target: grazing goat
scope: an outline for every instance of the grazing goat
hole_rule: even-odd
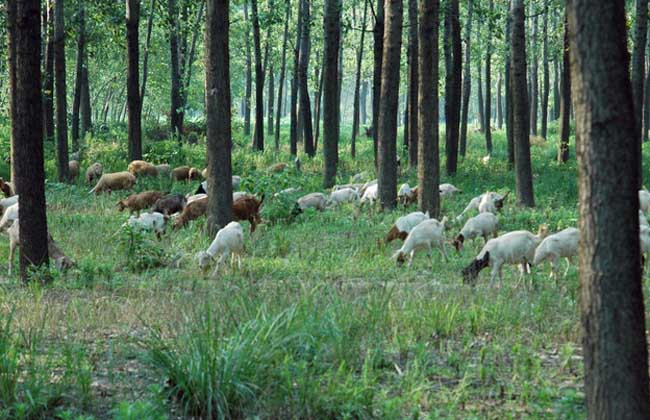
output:
[[[69,175],[70,179],[75,179],[79,176],[80,170],[80,166],[79,162],[75,160],[71,160],[68,164],[69,170]]]
[[[378,180],[376,179],[369,181],[364,184],[363,185],[360,189],[359,192],[362,196],[364,195],[366,190],[370,187],[378,184]]]
[[[202,182],[201,182],[195,193],[196,194],[207,194],[208,187],[207,180]],[[238,189],[241,183],[241,177],[239,176],[232,176],[232,187],[233,191]]]
[[[493,205],[497,210],[502,208],[505,199],[509,193],[509,192],[504,196],[495,192],[487,192],[485,193],[473,198],[466,207],[456,218],[457,222],[461,220],[463,215],[468,212],[475,209],[478,210],[483,199],[487,194],[488,198],[486,200],[487,203],[490,199]],[[496,214],[496,210],[495,212],[492,214]]]
[[[444,256],[445,261],[448,261],[448,256],[445,247],[445,239],[444,235],[445,225],[447,219],[446,217],[440,222],[435,219],[426,219],[414,227],[410,232],[401,248],[395,252],[393,256],[396,260],[399,267],[405,262],[407,254],[409,257],[409,266],[411,265],[416,252],[420,250],[426,250],[432,267],[433,267],[432,255],[431,254],[432,248],[438,248]]]
[[[292,215],[296,216],[301,213],[305,210],[309,208],[314,208],[321,211],[326,209],[327,201],[327,197],[323,194],[318,192],[314,192],[306,195],[298,199],[292,211]]]
[[[532,263],[534,259],[535,249],[547,235],[548,229],[546,225],[541,225],[537,235],[525,230],[515,231],[509,232],[496,238],[489,240],[483,247],[475,259],[466,267],[462,271],[463,278],[465,283],[475,284],[477,278],[480,271],[484,268],[488,266],[492,267],[490,279],[490,285],[492,285],[498,274],[500,282],[502,282],[502,266],[505,264],[520,264],[521,272],[521,276],[528,271],[528,264]]]
[[[197,254],[198,265],[201,270],[205,271],[215,256],[220,255],[215,268],[212,274],[212,278],[216,276],[220,267],[225,261],[229,255],[237,256],[240,268],[241,266],[241,254],[244,250],[244,240],[243,229],[240,223],[234,221],[229,223],[223,228],[218,231],[216,237],[206,251],[202,251]]]
[[[346,188],[350,188],[355,189],[359,191],[359,195],[360,194],[362,193],[360,191],[364,184],[360,183],[347,183],[349,184],[336,185],[332,187],[332,191],[336,191],[341,190]]]
[[[301,189],[300,187],[296,188],[297,187],[291,187],[282,190],[274,194],[273,197],[276,198],[280,196],[285,195],[293,194],[300,191]]]
[[[0,216],[4,214],[4,211],[18,202],[19,195],[15,195],[13,196],[7,198],[1,199],[0,200]]]
[[[165,225],[167,218],[163,214],[156,212],[151,213],[143,213],[138,216],[130,216],[125,225],[127,225],[136,231],[154,231],[158,239],[160,239],[165,230]]]
[[[103,173],[103,167],[101,163],[95,162],[87,168],[86,172],[85,179],[88,184],[90,184],[101,177]]]
[[[128,172],[136,176],[142,175],[155,177],[158,176],[158,171],[155,165],[145,161],[141,160],[135,160],[130,162],[127,168]]]
[[[368,186],[363,193],[361,200],[361,204],[368,202],[372,204],[373,203],[378,199],[378,184],[375,184]]]
[[[548,260],[551,264],[551,277],[557,279],[557,275],[558,263],[560,258],[566,258],[568,263],[564,276],[567,274],[572,257],[577,255],[578,249],[579,232],[577,228],[570,227],[551,235],[547,236],[537,247],[534,254],[533,265],[537,265]]]
[[[358,190],[351,188],[344,188],[334,191],[332,191],[329,198],[327,202],[327,206],[337,206],[344,203],[349,202],[354,202],[359,200],[359,194]]]
[[[171,227],[176,230],[179,229],[189,222],[203,216],[207,213],[208,198],[206,196],[201,198],[194,201],[190,202],[189,201],[181,213],[174,221]]]
[[[169,216],[176,213],[181,212],[186,205],[187,201],[186,197],[181,194],[169,194],[161,198],[156,201],[151,209],[151,212],[156,212],[161,213],[166,216]]]
[[[451,197],[457,193],[461,193],[464,192],[453,185],[449,183],[444,183],[439,185],[439,193],[441,198],[447,198]]]
[[[126,199],[118,201],[117,205],[120,212],[126,209],[126,208],[130,209],[131,214],[135,212],[139,215],[140,211],[147,208],[151,207],[153,205],[165,195],[161,192],[155,191],[146,191],[139,193],[130,195]]]
[[[386,244],[397,239],[405,240],[413,228],[423,221],[429,218],[429,213],[424,213],[417,211],[398,218],[387,234],[385,240]]]
[[[277,173],[282,172],[286,169],[288,165],[287,164],[283,162],[279,162],[272,165],[268,168],[269,172]]]
[[[172,169],[172,179],[176,181],[184,181],[197,180],[202,178],[201,173],[195,168],[187,166],[183,166]]]
[[[19,218],[19,204],[17,201],[16,203],[6,208],[0,220],[0,232],[1,232],[10,227],[14,221]]]
[[[14,191],[11,184],[7,182],[5,182],[0,176],[0,189],[6,198],[12,197],[14,195]]]
[[[162,176],[164,175],[169,176],[171,173],[171,166],[168,164],[158,164],[160,165],[155,165],[156,171],[157,169],[158,176]]]
[[[113,173],[103,174],[96,185],[89,193],[99,194],[103,192],[107,192],[109,193],[114,190],[130,189],[135,185],[137,181],[135,176],[129,172],[119,172]]]
[[[639,203],[639,209],[645,213],[649,211],[650,211],[650,192],[644,189],[638,191]]]
[[[453,244],[457,251],[462,250],[465,240],[471,240],[479,236],[483,237],[487,244],[488,236],[492,234],[496,237],[497,235],[499,225],[497,217],[493,213],[485,212],[467,220],[467,221],[453,242]]]
[[[404,205],[405,205],[409,204],[409,200],[412,193],[412,189],[410,187],[408,183],[403,183],[405,184],[402,184],[398,192],[398,202]]]
[[[644,213],[640,210],[639,211],[639,222],[640,226],[650,226],[646,217]]]
[[[54,240],[51,235],[48,234],[48,250],[49,258],[54,261],[56,269],[63,271],[74,267],[76,264],[72,259],[65,255]],[[8,275],[12,275],[14,266],[13,262],[16,248],[20,246],[19,233],[19,221],[17,218],[8,230],[10,240],[9,255],[9,260]]]
[[[247,220],[251,225],[251,234],[255,231],[257,224],[260,224],[262,221],[259,213],[264,200],[265,195],[263,193],[259,201],[256,197],[249,195],[244,195],[233,202],[233,215],[236,220]]]
[[[480,202],[478,207],[479,213],[484,213],[488,212],[494,214],[502,208],[505,201],[509,194],[509,190],[502,198],[495,198],[495,196],[490,193],[483,194]]]

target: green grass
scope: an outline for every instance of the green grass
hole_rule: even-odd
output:
[[[55,276],[51,285],[23,287],[17,278],[5,278],[8,245],[0,245],[0,312],[3,318],[0,340],[0,417],[14,418],[25,405],[25,418],[171,418],[199,415],[205,418],[253,417],[270,418],[584,418],[582,368],[579,332],[577,267],[557,285],[548,279],[549,267],[536,267],[529,285],[515,288],[518,272],[514,267],[505,268],[502,288],[490,288],[484,271],[475,289],[463,286],[460,273],[483,245],[480,240],[468,244],[459,255],[449,245],[450,263],[435,253],[432,268],[424,254],[417,255],[411,268],[398,268],[390,257],[399,244],[385,245],[381,240],[396,218],[415,208],[387,212],[347,205],[331,212],[307,212],[292,220],[289,215],[294,197],[273,200],[273,193],[290,186],[300,186],[303,193],[322,190],[322,155],[310,160],[302,156],[303,171],[269,175],[266,168],[274,162],[292,162],[287,150],[250,153],[247,142],[238,134],[233,155],[234,173],[243,176],[242,190],[267,193],[262,217],[267,221],[251,236],[246,222],[246,251],[241,270],[229,265],[213,281],[199,271],[194,254],[210,245],[203,219],[178,232],[171,231],[159,242],[153,237],[130,237],[126,231],[113,236],[128,216],[116,210],[116,201],[129,193],[96,197],[88,195],[89,185],[47,183],[49,229],[65,251],[77,261],[78,269]],[[532,148],[536,209],[520,209],[510,199],[500,217],[501,230],[534,229],[546,222],[552,231],[577,224],[577,173],[574,158],[566,165],[555,164],[556,143],[553,137],[546,144]],[[514,191],[515,179],[507,164],[503,132],[496,132],[493,158],[483,166],[484,145],[481,135],[471,134],[468,154],[455,177],[444,176],[444,164],[440,178],[461,188],[465,193],[442,202],[443,215],[456,216],[472,197],[487,190]],[[124,133],[117,130],[87,142],[82,168],[99,159],[109,172],[126,168]],[[204,145],[179,147],[172,141],[146,143],[147,160],[204,167]],[[374,174],[371,140],[362,139],[358,145],[359,158],[352,162],[347,141],[341,143],[340,184],[364,169]],[[136,190],[192,191],[196,185],[156,180],[139,181]],[[399,182],[416,183],[416,172],[403,167]],[[55,179],[54,161],[48,152],[48,179]],[[25,345],[25,333],[36,330],[38,338]],[[455,223],[446,233],[449,240],[461,226]],[[25,397],[38,384],[38,399]]]

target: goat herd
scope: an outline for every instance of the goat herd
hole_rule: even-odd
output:
[[[464,282],[474,285],[481,269],[491,266],[490,285],[498,278],[502,282],[502,267],[506,264],[519,265],[521,276],[530,272],[530,267],[548,260],[551,264],[551,276],[557,278],[559,260],[564,257],[571,265],[571,258],[577,254],[579,231],[575,228],[568,228],[550,235],[546,225],[540,225],[537,234],[524,230],[512,231],[498,236],[499,222],[497,215],[509,194],[502,195],[495,192],[487,192],[472,199],[456,220],[461,222],[467,212],[478,211],[478,215],[469,218],[451,243],[459,252],[467,241],[483,236],[485,243],[480,252],[462,272]],[[207,213],[207,184],[205,180],[193,194],[166,194],[156,191],[147,191],[131,195],[117,203],[118,211],[130,210],[131,215],[123,225],[142,232],[154,232],[159,239],[169,219],[173,229],[178,229]],[[233,192],[233,215],[235,220],[219,230],[215,238],[207,250],[197,253],[198,264],[201,270],[206,270],[214,258],[218,257],[213,278],[229,256],[237,257],[240,265],[244,246],[244,234],[240,221],[249,221],[252,233],[261,221],[260,210],[264,200],[264,193],[260,198],[245,192]],[[417,251],[426,251],[431,262],[433,248],[438,248],[447,261],[445,233],[447,216],[440,221],[429,217],[429,213],[413,212],[397,219],[386,235],[385,241],[402,240],[403,244],[392,256],[400,266],[407,260],[410,266]],[[86,171],[87,183],[98,181],[90,193],[98,193],[132,189],[139,176],[169,176],[175,181],[190,181],[204,179],[207,172],[185,166],[171,169],[169,165],[155,165],[140,160],[129,163],[127,171],[103,174],[101,163],[94,163]],[[321,211],[345,203],[373,204],[379,198],[377,181],[359,182],[370,177],[365,173],[354,176],[350,184],[335,186],[328,196],[319,192],[308,193],[296,201],[292,214],[296,216],[310,208]],[[15,249],[19,245],[18,196],[13,194],[13,185],[0,179],[0,190],[6,197],[0,200],[0,232],[6,231],[10,237],[9,276],[12,272]],[[643,254],[650,252],[650,227],[644,213],[650,211],[650,191],[639,190],[639,216],[641,249]],[[74,261],[66,256],[50,235],[48,245],[50,257],[58,269],[63,270],[74,266]],[[418,201],[417,187],[412,189],[404,183],[399,190],[398,199],[404,206]],[[461,190],[450,184],[440,184],[440,197],[451,198]],[[71,161],[69,165],[71,176],[79,176],[79,162]],[[268,168],[275,172],[283,171],[288,165],[281,163]],[[240,176],[232,176],[233,191],[239,188],[241,180]],[[300,188],[288,188],[274,195],[295,194]]]

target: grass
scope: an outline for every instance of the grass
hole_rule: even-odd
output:
[[[161,241],[117,231],[128,216],[117,212],[115,204],[126,192],[92,198],[87,185],[47,183],[48,219],[52,234],[78,263],[78,269],[56,276],[51,284],[22,286],[17,278],[5,278],[8,245],[0,245],[0,357],[0,418],[105,418],[128,419],[265,417],[269,418],[585,418],[579,331],[577,267],[557,285],[548,279],[549,267],[535,268],[530,284],[516,288],[517,269],[505,268],[502,288],[489,288],[485,272],[474,289],[462,285],[460,271],[481,248],[481,240],[469,243],[459,255],[449,246],[450,264],[435,254],[432,268],[427,258],[418,254],[411,268],[398,268],[390,257],[398,244],[384,245],[381,240],[395,219],[414,208],[383,212],[346,205],[334,211],[304,213],[294,220],[288,217],[295,196],[272,200],[273,193],[290,186],[302,186],[302,192],[322,191],[322,157],[303,159],[303,173],[268,174],[266,168],[276,161],[292,162],[286,150],[253,154],[239,135],[233,155],[234,173],[243,176],[242,190],[267,193],[263,216],[266,222],[251,236],[246,225],[246,251],[241,270],[227,266],[215,281],[200,273],[193,256],[211,243],[201,219],[179,232],[169,232]],[[555,164],[556,144],[552,135],[548,143],[532,147],[536,209],[520,209],[509,201],[500,217],[502,230],[535,229],[544,222],[553,231],[577,224],[577,173],[574,160],[565,165]],[[443,215],[458,215],[470,198],[487,190],[514,191],[514,175],[507,167],[504,133],[496,132],[494,154],[485,167],[481,135],[471,134],[468,154],[455,177],[441,176],[465,192],[442,203]],[[116,131],[88,141],[82,168],[99,159],[108,171],[125,169],[124,132]],[[146,143],[145,156],[152,161],[204,166],[204,146],[178,146],[172,141]],[[340,183],[362,170],[373,172],[371,141],[361,140],[357,162],[349,158],[349,143],[341,143]],[[192,191],[196,185],[152,180],[138,182],[136,190]],[[416,172],[403,168],[399,181],[415,185]],[[46,164],[49,179],[55,179],[52,155]],[[457,223],[446,231],[449,240],[460,227]]]

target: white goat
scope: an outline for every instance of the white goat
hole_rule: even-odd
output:
[[[397,219],[395,223],[389,231],[386,237],[386,244],[396,239],[400,239],[405,240],[412,229],[423,221],[429,218],[429,213],[424,213],[417,211],[401,217]]]
[[[644,213],[640,210],[639,211],[639,222],[640,226],[650,226],[646,217]]]
[[[458,193],[462,193],[462,190],[459,189],[453,185],[449,183],[444,183],[439,185],[439,193],[441,198],[447,198],[452,197],[454,194]]]
[[[138,217],[134,216],[130,216],[127,222],[123,226],[127,225],[136,231],[154,231],[159,240],[165,229],[166,218],[162,213],[155,212],[151,213],[143,213]]]
[[[361,199],[361,204],[364,204],[365,202],[374,203],[378,198],[378,184],[372,184],[366,188]]]
[[[487,266],[491,267],[490,285],[492,285],[498,274],[500,282],[502,281],[502,266],[505,264],[519,264],[522,276],[529,271],[528,266],[534,259],[535,249],[547,235],[548,229],[546,225],[541,225],[537,235],[524,230],[510,232],[488,241],[471,264],[462,270],[465,283],[475,283],[477,277],[480,271]]]
[[[0,215],[2,215],[6,209],[7,209],[18,202],[18,195],[16,195],[6,198],[0,199]]]
[[[10,227],[14,221],[19,218],[19,204],[15,203],[7,208],[3,214],[0,220],[0,232],[1,232]]]
[[[408,183],[403,183],[405,184],[402,184],[398,192],[398,202],[403,204],[406,205],[412,193],[412,189],[410,187]]]
[[[449,260],[444,246],[445,242],[444,232],[447,219],[446,217],[440,222],[435,219],[426,219],[413,228],[410,232],[401,248],[395,252],[393,256],[397,261],[397,265],[402,265],[405,261],[406,256],[409,255],[409,266],[411,265],[416,252],[420,250],[426,250],[432,267],[433,264],[431,252],[433,248],[438,248],[444,256],[445,261]]]
[[[219,258],[211,277],[216,276],[220,267],[229,255],[237,256],[239,268],[241,265],[241,254],[244,250],[244,242],[243,229],[240,223],[236,222],[231,222],[223,228],[219,230],[214,240],[206,251],[202,251],[197,254],[198,263],[201,270],[206,270],[213,258],[219,254]]]
[[[639,208],[645,213],[649,211],[650,211],[650,192],[644,189],[638,191],[639,203]]]
[[[454,240],[453,243],[457,251],[462,250],[465,240],[471,240],[479,236],[482,236],[487,244],[489,234],[496,236],[499,225],[498,218],[493,213],[485,212],[467,220],[460,232]]]
[[[301,213],[305,210],[309,208],[314,208],[318,210],[325,210],[327,203],[327,197],[323,193],[315,192],[306,195],[298,199],[291,213],[295,216]]]
[[[52,237],[48,233],[48,250],[49,258],[53,260],[57,269],[61,271],[71,268],[75,266],[75,262],[64,254]],[[11,277],[14,266],[13,262],[16,248],[20,246],[19,231],[20,233],[19,221],[17,218],[8,230],[9,238],[10,239],[8,273]]]
[[[343,203],[350,202],[354,202],[359,200],[359,194],[358,190],[351,188],[344,188],[334,191],[332,191],[329,198],[327,202],[327,206],[337,206]]]
[[[545,261],[550,261],[551,265],[551,274],[550,276],[557,279],[557,272],[560,258],[566,258],[568,264],[564,276],[567,274],[573,256],[577,255],[578,250],[579,230],[576,228],[570,227],[544,238],[535,251],[534,258],[532,264],[537,265]]]
[[[471,199],[469,203],[466,207],[456,218],[457,222],[461,220],[463,215],[468,212],[475,209],[480,211],[480,205],[485,197],[488,196],[485,199],[484,212],[488,210],[487,208],[488,204],[487,203],[491,201],[494,206],[497,210],[501,208],[506,197],[508,196],[509,192],[504,195],[494,192],[487,192]]]

